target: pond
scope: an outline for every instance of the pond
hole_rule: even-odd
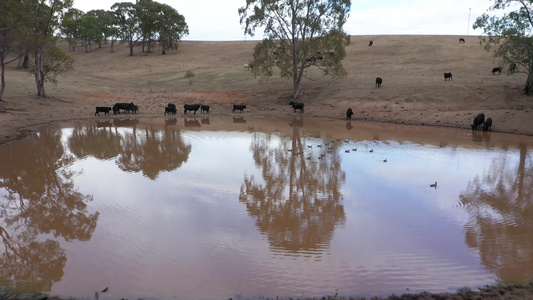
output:
[[[17,291],[42,292],[85,299],[172,299],[215,299],[269,297],[373,296],[425,291],[448,292],[463,287],[475,288],[498,282],[515,282],[533,279],[533,137],[465,130],[317,119],[199,118],[107,119],[52,125],[41,129],[35,136],[0,147],[0,285]],[[109,291],[95,295],[107,286]]]

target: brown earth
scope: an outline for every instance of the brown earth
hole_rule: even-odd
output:
[[[133,57],[128,56],[128,49],[123,45],[115,46],[115,53],[110,53],[109,44],[85,54],[82,48],[70,53],[76,60],[74,71],[60,78],[57,86],[46,84],[48,99],[37,98],[33,75],[24,70],[17,70],[13,64],[7,66],[4,102],[0,102],[0,144],[18,139],[51,122],[94,118],[94,106],[111,106],[117,102],[134,102],[141,109],[136,117],[162,118],[166,103],[175,103],[178,107],[178,117],[183,117],[180,108],[185,103],[199,103],[211,105],[211,117],[231,115],[231,104],[247,104],[244,116],[271,116],[292,118],[295,114],[288,104],[292,94],[291,79],[281,78],[277,75],[267,78],[254,77],[243,65],[251,60],[255,41],[212,42],[183,41],[177,51],[162,55],[158,51],[144,55],[137,47]],[[523,73],[492,75],[490,70],[501,63],[480,45],[478,37],[465,37],[467,43],[458,43],[459,36],[414,36],[352,36],[344,63],[348,76],[336,79],[324,76],[314,67],[307,73],[303,85],[304,94],[300,101],[305,103],[304,117],[343,119],[347,108],[354,109],[353,119],[358,120],[464,128],[469,131],[474,116],[481,112],[494,120],[493,131],[533,135],[532,100],[521,93],[527,75]],[[190,85],[184,74],[189,70],[196,74]],[[453,72],[453,81],[444,81],[443,72]],[[377,76],[384,78],[381,88],[374,87]],[[373,47],[368,46],[369,39],[374,41]]]

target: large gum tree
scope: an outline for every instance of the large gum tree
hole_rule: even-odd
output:
[[[245,35],[254,36],[256,29],[263,28],[265,38],[255,47],[253,60],[250,64],[255,75],[272,75],[273,67],[278,67],[283,77],[293,77],[293,98],[300,98],[302,94],[302,80],[307,68],[315,66],[322,70],[325,75],[336,76],[344,76],[346,72],[341,63],[345,55],[345,47],[349,41],[349,37],[343,30],[343,26],[346,22],[349,15],[351,0],[246,0],[246,5],[239,8],[240,22],[244,27]]]
[[[477,18],[473,26],[474,29],[481,28],[487,37],[482,37],[481,43],[484,43],[487,50],[494,49],[494,53],[496,57],[501,57],[504,63],[510,66],[509,72],[513,72],[516,69],[527,74],[527,79],[523,90],[525,94],[529,96],[533,95],[533,0],[494,0],[493,5],[489,7],[488,11],[494,11],[503,10],[506,12],[501,16],[490,15],[486,13]]]

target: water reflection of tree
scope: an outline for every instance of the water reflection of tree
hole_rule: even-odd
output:
[[[121,152],[120,135],[115,132],[111,127],[100,127],[98,123],[96,124],[76,124],[69,140],[69,145],[70,149],[77,157],[82,158],[90,155],[103,160],[115,157]]]
[[[512,161],[505,154],[492,162],[488,173],[481,178],[476,178],[468,184],[467,190],[460,195],[460,200],[470,215],[469,221],[465,226],[465,239],[468,246],[478,250],[483,264],[492,272],[496,273],[501,280],[529,280],[533,278],[533,235],[531,231],[533,224],[533,167],[531,159],[528,155],[526,145],[522,144],[520,148],[520,158],[516,166],[512,166]]]
[[[99,159],[109,159],[117,156],[116,161],[120,169],[129,172],[141,172],[150,179],[155,179],[161,171],[171,171],[179,167],[186,162],[191,151],[191,146],[184,143],[179,130],[165,126],[165,130],[158,130],[147,124],[143,129],[138,129],[138,120],[121,120],[121,123],[114,122],[115,128],[101,128],[96,124],[80,125],[75,127],[69,141],[70,150],[77,156],[82,157],[91,155]],[[118,131],[118,126],[123,126],[131,130]]]
[[[3,149],[14,149],[11,153],[3,152],[0,156],[0,188],[4,190],[4,196],[0,198],[0,236],[3,246],[0,252],[0,286],[12,287],[22,291],[50,291],[52,284],[62,279],[66,256],[58,242],[45,237],[51,235],[69,240],[89,240],[97,224],[98,213],[90,214],[87,210],[87,202],[92,201],[92,196],[79,193],[75,190],[72,177],[76,174],[66,167],[73,162],[73,156],[66,154],[61,143],[61,130],[48,127],[41,130],[38,138],[25,140],[17,143],[17,147],[7,147]]]
[[[256,182],[255,176],[246,176],[242,185],[239,199],[241,203],[245,204],[249,213],[256,218],[256,224],[263,233],[267,235],[271,246],[279,247],[291,252],[303,252],[320,250],[330,242],[336,225],[343,223],[345,218],[340,187],[344,181],[345,175],[341,169],[337,146],[333,142],[330,147],[310,149],[305,145],[300,134],[302,123],[298,122],[290,122],[293,129],[292,137],[280,137],[280,141],[276,140],[277,135],[270,135],[258,133],[254,135],[251,146],[255,162],[262,170],[263,184]]]
[[[129,172],[138,172],[142,171],[144,175],[151,179],[155,179],[161,171],[170,171],[178,168],[185,162],[186,162],[191,151],[191,145],[186,145],[183,140],[180,131],[170,128],[168,128],[163,131],[156,130],[147,124],[143,131],[139,132],[125,132],[122,139],[122,148],[121,153],[117,160],[118,166],[123,170]]]

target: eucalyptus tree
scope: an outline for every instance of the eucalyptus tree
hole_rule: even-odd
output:
[[[130,51],[130,56],[133,56],[133,48],[138,41],[142,38],[142,31],[139,18],[137,14],[137,10],[136,5],[130,2],[122,2],[118,3],[115,3],[111,8],[115,15],[115,19],[118,30],[117,34],[123,43],[127,43],[129,47]]]
[[[34,66],[33,71],[37,88],[37,93],[39,97],[46,97],[44,85],[47,80],[46,75],[60,74],[72,68],[71,60],[68,56],[55,46],[56,40],[54,33],[59,27],[59,21],[63,16],[64,12],[72,7],[73,0],[31,0],[33,3],[33,9],[29,12],[32,14],[33,28],[33,33],[32,37],[33,43]],[[53,70],[49,70],[51,61],[53,66]],[[67,64],[62,66],[62,63]]]
[[[84,12],[78,9],[70,8],[64,15],[62,19],[60,28],[61,32],[65,37],[69,45],[69,51],[75,51],[77,44],[80,39],[80,33],[81,19],[85,16]]]
[[[86,14],[81,18],[80,23],[80,39],[81,43],[85,48],[85,52],[91,51],[91,46],[93,42],[100,43],[102,39],[102,33],[99,27],[97,18],[91,15]]]
[[[95,17],[98,21],[98,26],[99,30],[102,34],[102,39],[97,41],[100,49],[103,41],[106,45],[108,38],[112,36],[112,29],[114,22],[114,14],[110,11],[99,9],[96,10],[91,10],[87,12],[87,14]]]
[[[136,13],[138,17],[141,31],[142,38],[142,52],[145,52],[145,47],[148,48],[146,52],[150,52],[153,44],[156,39],[157,31],[156,25],[159,14],[159,10],[160,4],[151,0],[137,0],[136,5],[137,12]]]
[[[162,49],[162,54],[165,54],[165,50],[177,50],[182,37],[189,34],[188,26],[183,15],[179,14],[177,10],[168,5],[164,4],[160,4],[158,17],[156,23],[157,34],[159,43]]]
[[[345,76],[346,72],[341,63],[345,55],[345,47],[349,41],[349,37],[343,30],[343,25],[347,22],[351,5],[351,0],[246,0],[246,5],[239,8],[240,22],[244,27],[245,35],[254,36],[256,28],[263,28],[265,37],[263,41],[256,45],[251,70],[256,74],[271,76],[273,68],[277,65],[283,77],[293,77],[293,97],[298,98],[302,96],[301,82],[305,72],[310,66],[317,66],[325,75],[336,76]]]
[[[500,16],[496,16],[485,13],[481,16],[477,18],[473,26],[474,29],[481,28],[484,32],[486,36],[481,38],[481,43],[485,44],[485,49],[489,51],[494,48],[494,56],[502,58],[504,63],[513,66],[521,66],[520,70],[528,75],[523,91],[527,95],[533,95],[533,0],[494,0],[492,6],[489,7],[489,11],[505,10],[507,12]],[[510,70],[515,69],[510,67]]]
[[[1,68],[0,73],[0,101],[2,101],[6,85],[5,80],[5,66],[11,62],[16,60],[27,53],[27,46],[25,43],[27,37],[26,33],[29,32],[30,25],[30,21],[26,12],[29,8],[28,1],[14,0],[0,0],[0,64]],[[8,54],[16,53],[15,55],[8,58]]]

